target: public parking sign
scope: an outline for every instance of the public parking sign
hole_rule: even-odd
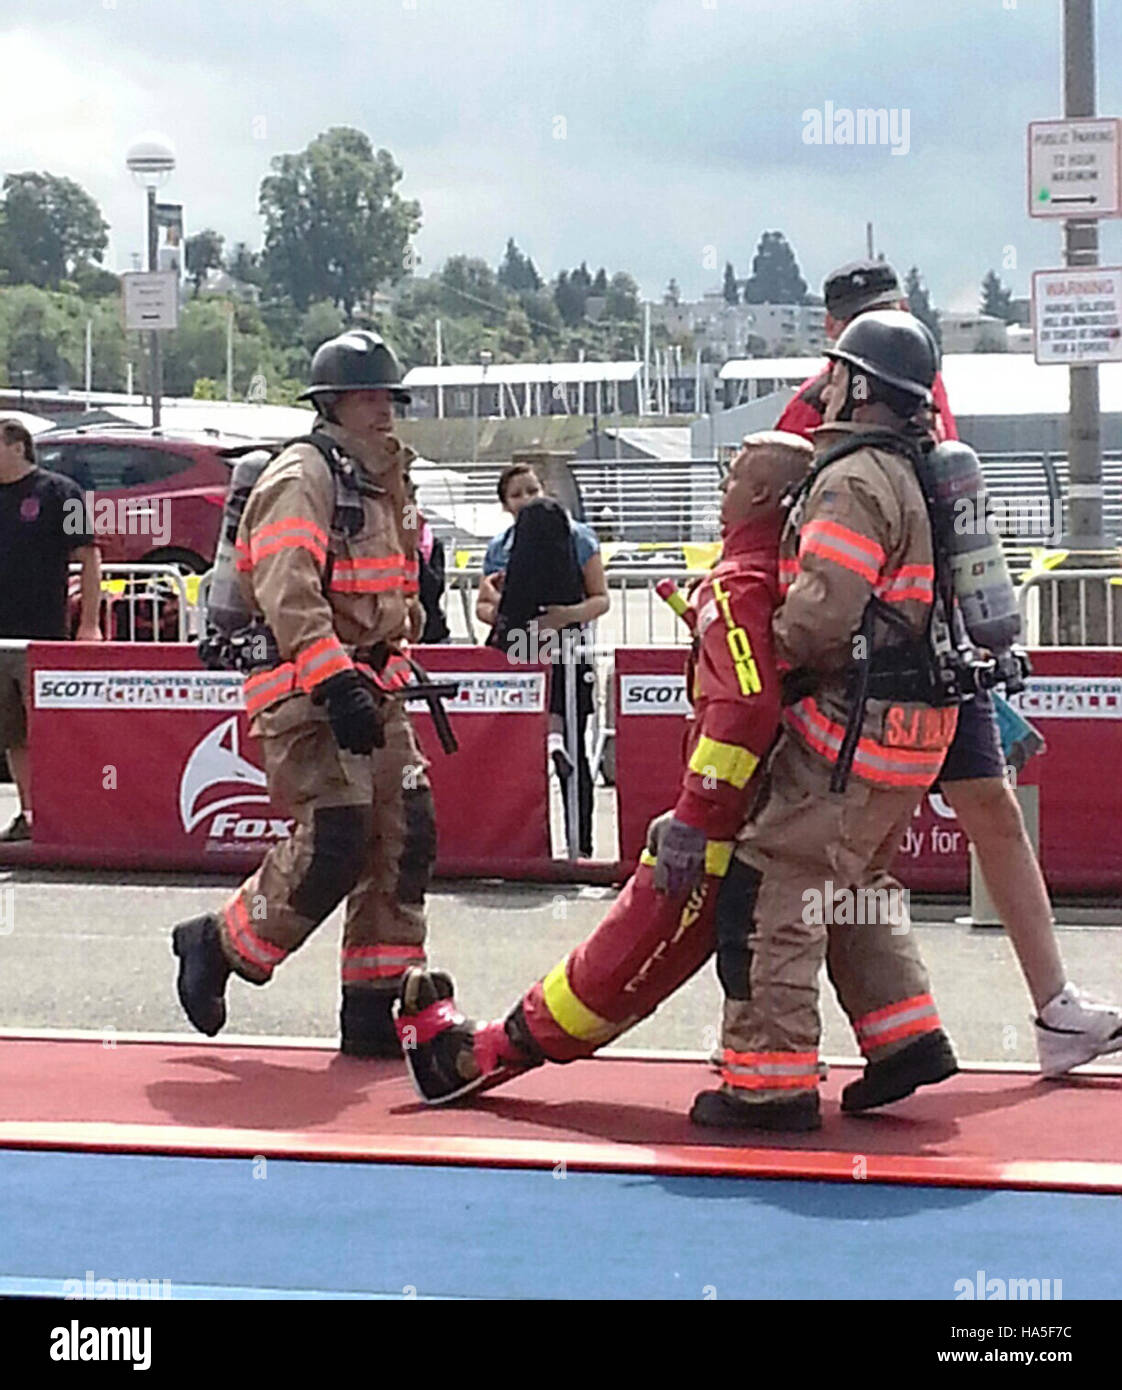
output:
[[[1035,271],[1032,282],[1032,319],[1035,361],[1039,364],[1071,365],[1122,362],[1122,267],[1087,267]]]
[[[1122,215],[1122,164],[1122,121],[1118,118],[1089,118],[1030,122],[1028,129],[1028,210],[1030,216],[1045,218],[1102,218]]]
[[[177,328],[178,309],[179,275],[174,271],[128,272],[122,276],[124,289],[125,325],[127,330],[168,330]]]

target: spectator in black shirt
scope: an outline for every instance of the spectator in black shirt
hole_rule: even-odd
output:
[[[0,639],[64,640],[67,635],[68,568],[71,557],[81,562],[81,603],[77,640],[101,641],[98,619],[100,596],[100,558],[87,519],[83,493],[73,480],[37,467],[31,434],[18,421],[0,418]],[[5,842],[30,838],[31,802],[28,772],[25,651],[0,648],[0,747],[4,748],[19,794],[20,812],[0,837]]]

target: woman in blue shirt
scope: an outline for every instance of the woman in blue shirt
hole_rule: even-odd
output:
[[[571,519],[556,503],[546,503],[544,509],[554,514],[548,518],[536,516],[529,571],[525,551],[519,569],[522,585],[533,590],[538,633],[579,628],[608,612],[609,600],[598,541],[592,529]],[[566,829],[570,844],[576,839],[581,857],[592,855],[592,784],[584,734],[593,705],[595,676],[591,656],[578,648],[576,655],[560,641],[552,649],[561,656],[550,684],[550,719],[549,752],[563,785],[575,770],[577,776],[579,817],[576,838],[569,822],[569,803],[565,797]],[[540,482],[530,465],[516,464],[504,470],[499,481],[499,498],[515,522],[488,545],[476,611],[480,620],[494,627],[501,610],[521,609],[525,595],[503,594],[520,512],[544,496]],[[575,746],[567,747],[564,736],[565,693],[570,680],[576,680],[577,724]],[[501,645],[506,646],[505,624],[500,620]],[[560,553],[554,555],[546,543],[551,537]],[[533,562],[540,554],[540,566]]]

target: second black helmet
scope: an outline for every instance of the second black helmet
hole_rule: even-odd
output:
[[[849,324],[826,354],[830,359],[844,361],[851,367],[891,386],[911,394],[927,405],[932,401],[932,388],[938,369],[938,350],[932,334],[922,322],[911,314],[900,310],[879,310],[862,313]]]

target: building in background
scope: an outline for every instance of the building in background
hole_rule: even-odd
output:
[[[718,362],[737,356],[787,356],[818,352],[825,346],[825,310],[821,304],[788,305],[728,303],[721,292],[711,292],[697,302],[651,304],[651,327],[663,327],[672,339],[690,337],[695,350],[700,350],[709,362]]]

